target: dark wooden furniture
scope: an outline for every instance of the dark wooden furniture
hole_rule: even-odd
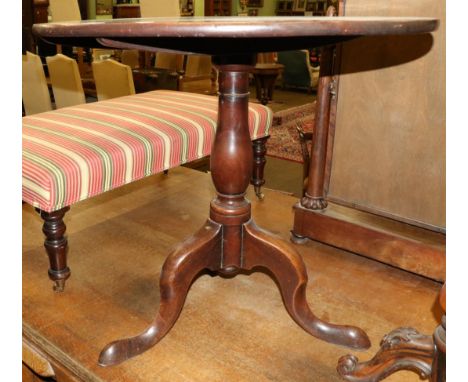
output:
[[[385,336],[380,343],[381,347],[377,354],[370,361],[359,363],[355,356],[349,355],[340,358],[337,369],[339,373],[346,381],[355,382],[377,382],[400,370],[408,370],[416,372],[423,379],[428,379],[432,382],[446,382],[446,284],[443,285],[439,298],[439,304],[444,312],[440,323],[433,335],[422,335],[415,329],[407,327],[402,327],[394,330]]]
[[[121,18],[137,18],[141,17],[140,9],[140,5],[138,4],[117,4],[113,6],[113,17],[114,19]]]
[[[49,0],[22,0],[22,51],[23,55],[27,51],[34,53],[36,53],[37,42],[35,38],[32,33],[32,25],[36,23],[47,23],[48,19],[48,12]],[[44,44],[43,42],[39,42],[40,46]]]
[[[227,279],[204,274],[192,285],[185,307],[172,331],[154,348],[131,361],[113,367],[103,368],[96,365],[96,358],[108,339],[140,331],[152,317],[159,300],[158,278],[160,270],[171,248],[199,227],[206,218],[206,207],[212,198],[212,185],[210,175],[178,166],[168,175],[159,174],[79,203],[69,211],[68,237],[74,248],[70,253],[70,262],[75,276],[68,281],[67,291],[61,294],[51,293],[44,272],[48,262],[42,246],[41,218],[28,204],[22,207],[23,248],[22,261],[23,362],[37,374],[48,375],[55,374],[57,382],[79,381],[128,382],[189,382],[233,381],[342,382],[336,370],[337,359],[348,350],[315,340],[293,325],[284,309],[277,287],[266,274],[258,273]],[[440,289],[439,283],[311,240],[308,245],[298,247],[310,278],[317,281],[308,285],[306,292],[312,304],[337,322],[345,322],[352,316],[353,322],[367,331],[373,344],[378,345],[382,335],[392,328],[410,325],[427,335],[439,324],[432,308]],[[265,200],[258,201],[253,189],[249,187],[247,196],[252,202],[252,210],[258,224],[272,230],[284,240],[289,239],[291,208],[297,198],[265,188]],[[419,382],[418,376],[407,372],[394,374],[392,382]],[[371,359],[372,354],[348,351],[363,359]],[[32,349],[41,356],[31,357]]]
[[[205,16],[230,16],[232,11],[232,0],[205,0],[205,6],[204,8]]]
[[[253,69],[252,68],[252,73],[254,77],[256,88],[256,97],[263,105],[267,105],[267,103],[273,99],[274,86],[277,78],[281,73],[284,68],[284,66],[280,64],[270,63],[257,63]]]
[[[201,271],[207,270],[226,276],[233,276],[242,271],[250,271],[262,266],[274,275],[278,283],[286,309],[295,322],[314,337],[333,343],[359,349],[369,348],[370,342],[364,331],[355,327],[330,324],[316,317],[310,309],[305,296],[307,273],[300,255],[289,245],[256,225],[251,216],[251,204],[244,196],[252,174],[253,158],[248,127],[248,75],[255,63],[256,53],[318,46],[350,40],[359,36],[371,35],[428,33],[437,27],[437,21],[429,18],[375,18],[359,19],[337,18],[332,19],[308,18],[208,18],[204,19],[149,19],[145,24],[122,20],[107,22],[97,22],[36,25],[34,31],[45,39],[57,43],[68,41],[86,46],[102,45],[114,48],[169,49],[212,55],[219,72],[219,100],[218,125],[211,155],[211,173],[217,196],[210,204],[210,217],[199,231],[178,246],[165,261],[160,277],[160,308],[151,325],[138,336],[113,342],[106,346],[99,357],[99,363],[104,366],[118,364],[151,348],[167,334],[179,316],[191,283]]]
[[[406,40],[391,36],[380,39],[366,38],[337,47],[331,68],[322,74],[322,84],[318,91],[326,93],[319,104],[324,119],[315,126],[316,134],[314,138],[312,164],[309,174],[308,195],[295,209],[294,240],[298,242],[313,239],[440,281],[445,279],[445,81],[432,80],[445,74],[445,28],[441,27],[434,35],[415,36]],[[418,14],[439,17],[443,26],[445,20],[445,5],[439,1],[381,2],[362,0],[346,0],[346,6],[340,6],[339,10],[351,16]],[[381,67],[388,69],[374,72],[376,76],[366,80],[362,72]],[[382,104],[388,108],[391,118],[382,118]],[[369,102],[377,97],[380,103]],[[360,55],[361,60],[352,60]]]
[[[178,90],[178,73],[169,70],[152,68],[153,69],[143,69],[137,68],[132,70],[133,78],[136,92],[140,93],[158,89]]]

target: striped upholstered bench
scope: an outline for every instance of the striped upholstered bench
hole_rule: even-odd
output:
[[[67,242],[63,217],[73,204],[143,178],[209,155],[216,130],[218,102],[217,97],[181,92],[161,90],[55,110],[23,118],[23,139],[22,194],[23,201],[39,209],[44,222],[43,231],[47,235],[44,243],[50,262],[49,276],[54,282],[54,290],[61,291],[70,273],[66,260]],[[252,180],[258,196],[263,182],[263,173],[265,145],[272,119],[271,109],[257,104],[249,104],[249,128],[253,142],[254,166]]]

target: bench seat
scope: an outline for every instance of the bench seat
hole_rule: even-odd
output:
[[[218,97],[163,90],[149,92],[66,108],[24,117],[23,127],[22,200],[46,212],[56,211],[80,201],[100,194],[145,177],[209,155],[217,124]],[[249,106],[249,127],[252,140],[267,137],[272,120],[271,109],[252,102]]]

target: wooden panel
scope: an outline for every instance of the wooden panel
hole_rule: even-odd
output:
[[[294,234],[306,237],[357,253],[400,268],[440,281],[446,280],[445,235],[435,232],[347,207],[329,203],[327,208],[323,210],[308,210],[298,205],[295,206]]]
[[[368,38],[357,40],[343,46],[340,84],[332,169],[328,199],[434,229],[443,229],[445,225],[445,2],[437,0],[392,1],[346,0],[345,14],[349,16],[365,15],[386,16],[428,16],[441,18],[439,30],[431,35],[407,37]]]
[[[35,373],[43,377],[51,377],[55,376],[54,370],[51,365],[44,356],[28,343],[23,340],[22,349],[22,359],[24,364],[25,364]]]

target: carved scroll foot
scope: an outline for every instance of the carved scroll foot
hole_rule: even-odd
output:
[[[308,209],[313,210],[321,210],[325,209],[328,205],[328,202],[322,197],[313,197],[307,194],[307,192],[306,192],[304,197],[302,197],[301,202],[301,206]]]
[[[68,244],[66,236],[65,237],[66,226],[63,221],[63,218],[66,212],[71,208],[66,207],[65,208],[52,212],[41,211],[40,213],[44,222],[42,230],[46,237],[44,244],[49,259],[50,267],[48,273],[50,278],[54,283],[53,290],[56,292],[61,292],[64,290],[65,282],[70,276],[70,270],[67,264],[67,258]]]
[[[266,143],[269,137],[268,137],[260,138],[252,141],[253,147],[253,170],[251,179],[250,183],[254,186],[255,194],[259,200],[264,200],[264,195],[261,191],[261,187],[265,184],[264,173],[264,169],[266,162]]]
[[[286,309],[294,321],[307,332],[316,337],[327,342],[356,349],[366,349],[370,347],[370,340],[362,329],[351,326],[343,326],[327,323],[316,317],[309,308],[306,298],[307,275],[305,266],[299,254],[284,241],[263,230],[250,221],[244,225],[244,249],[243,268],[249,270],[258,266],[264,267],[271,271],[278,282]]]
[[[422,335],[412,328],[399,328],[394,330],[385,336],[380,343],[381,347],[375,356],[370,360],[366,362],[359,363],[357,358],[352,355],[343,356],[339,360],[337,368],[338,373],[347,381],[356,382],[377,382],[400,370],[410,370],[419,374],[421,378],[426,379],[431,375],[433,359],[435,352],[435,348],[432,336]]]
[[[143,333],[131,338],[115,341],[107,345],[102,351],[98,361],[101,366],[109,366],[118,364],[147,350],[160,341],[172,327],[178,318],[183,306],[190,286],[195,277],[203,270],[207,269],[213,271],[217,270],[220,262],[221,244],[221,225],[208,220],[206,224],[195,234],[179,245],[169,256],[164,263],[160,277],[160,305],[159,310],[153,322]]]

